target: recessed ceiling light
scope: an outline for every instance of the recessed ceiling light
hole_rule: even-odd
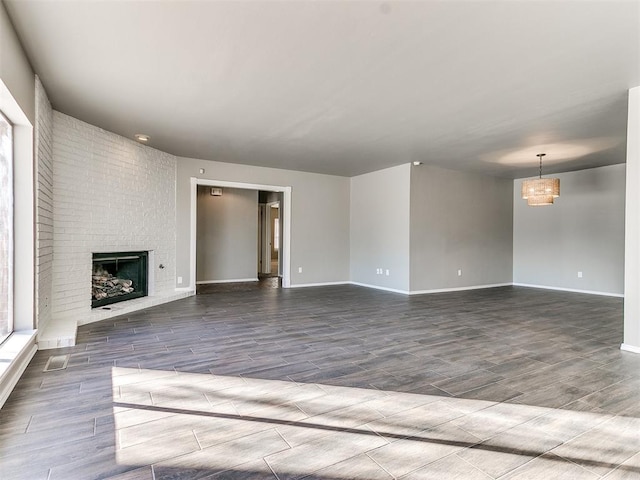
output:
[[[142,134],[135,134],[135,139],[140,142],[145,143],[149,142],[150,138],[148,135]]]

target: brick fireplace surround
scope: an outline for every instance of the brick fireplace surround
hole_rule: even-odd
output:
[[[40,255],[37,262],[37,293],[39,309],[39,349],[74,345],[77,326],[189,296],[193,291],[175,289],[176,209],[176,157],[142,145],[52,110],[42,86],[38,83],[36,140],[37,162],[37,239]],[[149,296],[116,304],[110,309],[91,308],[92,253],[110,251],[150,251],[149,270],[153,279]]]

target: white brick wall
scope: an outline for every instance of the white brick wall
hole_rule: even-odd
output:
[[[155,280],[155,296],[174,294],[176,218],[175,194],[176,176],[176,161],[175,157],[98,128],[58,112],[54,111],[53,174],[54,234],[53,291],[53,319],[75,319],[79,325],[91,321],[91,273],[93,252],[154,250],[155,264],[151,266]]]
[[[53,276],[53,111],[46,93],[39,79],[36,76],[36,114],[35,137],[35,150],[36,160],[35,164],[36,190],[36,308],[37,327],[41,331],[49,323],[51,316],[52,282]]]

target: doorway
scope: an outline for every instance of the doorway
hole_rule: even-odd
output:
[[[282,193],[276,192],[259,191],[259,196],[258,229],[259,233],[258,240],[258,279],[282,277],[282,230],[281,213]]]
[[[198,214],[198,205],[197,200],[198,186],[202,186],[222,188],[231,188],[257,191],[259,199],[261,191],[266,195],[264,205],[264,217],[269,229],[269,235],[266,236],[259,219],[257,245],[263,245],[269,239],[269,250],[257,247],[258,252],[263,251],[263,257],[262,268],[258,260],[255,272],[259,274],[264,268],[268,266],[268,275],[276,279],[283,288],[290,288],[291,196],[291,187],[253,184],[203,179],[191,177],[191,240],[190,257],[191,273],[190,282],[191,288],[195,289],[197,283],[196,278]],[[261,205],[258,201],[259,210],[255,213],[259,214]],[[224,281],[215,281],[222,284]]]

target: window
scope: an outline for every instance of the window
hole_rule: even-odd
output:
[[[11,124],[0,111],[0,344],[13,330],[13,206],[13,129]]]

